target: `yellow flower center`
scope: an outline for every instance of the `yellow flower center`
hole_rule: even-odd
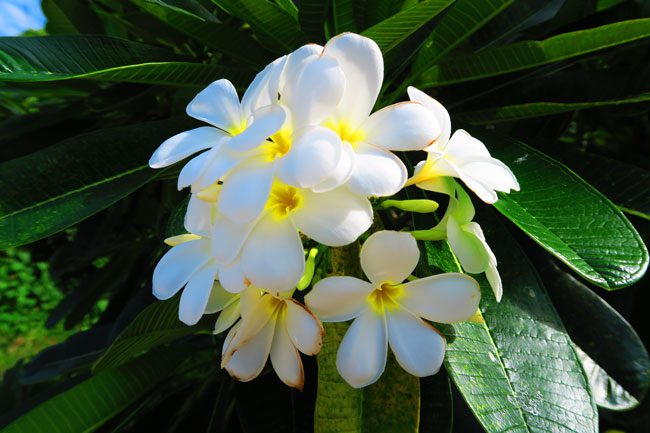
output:
[[[387,309],[393,309],[399,306],[396,300],[402,296],[404,292],[404,288],[402,284],[394,284],[389,282],[385,282],[376,288],[373,292],[368,295],[368,300],[373,310],[378,313],[383,313]]]
[[[227,132],[234,136],[239,134],[243,132],[247,127],[247,123],[245,119],[242,119],[239,124],[232,125],[231,127],[227,129]]]
[[[292,142],[292,132],[288,127],[284,127],[271,136],[269,141],[264,144],[264,153],[270,161],[283,156],[288,153],[291,148]]]
[[[323,125],[337,133],[340,137],[342,141],[346,141],[354,147],[355,144],[364,140],[366,135],[361,129],[353,127],[352,125],[345,121],[341,120],[327,119]]]
[[[297,188],[277,182],[273,186],[271,190],[267,206],[276,218],[284,218],[292,211],[298,208],[302,202],[302,197]]]

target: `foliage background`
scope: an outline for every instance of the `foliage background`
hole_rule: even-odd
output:
[[[1,432],[152,431],[312,431],[316,416],[316,431],[584,431],[619,429],[630,433],[650,431],[650,411],[645,396],[650,379],[646,320],[648,277],[641,278],[644,258],[634,245],[635,229],[622,229],[618,209],[623,210],[647,245],[650,234],[650,99],[649,4],[641,0],[497,0],[303,1],[277,0],[42,0],[48,22],[42,39],[0,38],[0,249],[0,369],[6,369],[0,394]],[[301,393],[284,388],[270,371],[250,384],[235,383],[217,367],[221,337],[208,334],[215,317],[208,317],[193,329],[176,321],[176,301],[152,302],[149,275],[162,250],[161,239],[180,230],[185,194],[175,191],[176,166],[159,174],[145,167],[149,154],[166,137],[195,124],[184,117],[184,107],[197,90],[218,77],[229,77],[241,91],[263,64],[309,40],[322,43],[330,36],[346,30],[362,32],[378,41],[386,58],[387,81],[381,104],[403,99],[406,82],[426,88],[449,108],[455,127],[464,127],[487,143],[489,150],[515,168],[524,190],[512,200],[542,222],[534,226],[505,198],[496,212],[480,206],[479,220],[500,261],[505,283],[504,303],[495,305],[486,291],[482,311],[486,323],[444,328],[450,344],[446,373],[419,381],[402,377],[393,365],[379,385],[357,395],[329,376],[327,349],[318,362],[306,358],[307,388]],[[425,244],[421,274],[454,269],[445,245]],[[380,215],[387,226],[425,228],[433,223],[391,212]],[[576,349],[590,383],[573,391],[551,384],[578,377]],[[578,258],[546,233],[548,229],[581,251]],[[319,274],[337,270],[324,250]],[[471,338],[487,335],[494,343],[486,349]],[[496,371],[484,361],[496,355],[503,365]],[[316,399],[317,383],[321,394],[332,391],[333,400]],[[608,199],[578,181],[574,171]],[[574,172],[563,172],[555,161],[566,164]],[[340,330],[330,326],[327,334],[335,337]],[[534,148],[553,158],[537,157]],[[562,367],[574,372],[562,378]],[[581,265],[584,258],[597,269]]]

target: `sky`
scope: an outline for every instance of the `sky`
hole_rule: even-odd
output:
[[[31,29],[42,29],[45,23],[45,18],[41,9],[40,0],[0,0],[0,36],[14,36],[19,35],[25,31]]]

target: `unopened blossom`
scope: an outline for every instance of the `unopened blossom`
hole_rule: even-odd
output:
[[[430,181],[429,186],[434,191],[450,195],[450,201],[445,214],[439,223],[433,228],[427,231],[431,239],[447,239],[454,254],[458,259],[464,271],[471,274],[484,273],[493,290],[496,300],[500,302],[503,292],[502,282],[497,267],[497,261],[496,257],[487,243],[483,232],[479,224],[473,220],[475,215],[475,209],[468,194],[460,185],[450,178],[445,178],[434,183]]]
[[[222,366],[235,378],[241,381],[250,381],[259,375],[270,356],[272,366],[279,378],[287,385],[302,390],[304,383],[304,371],[299,351],[309,356],[319,353],[322,344],[323,328],[319,320],[303,305],[291,298],[291,291],[282,295],[275,295],[251,286],[243,292],[240,300],[241,320],[232,327],[225,340],[222,352]]]
[[[510,169],[500,161],[492,157],[483,143],[463,130],[458,130],[451,136],[451,122],[448,112],[440,103],[423,92],[413,87],[409,87],[408,92],[410,99],[426,106],[437,119],[441,127],[440,137],[424,150],[428,153],[426,160],[417,165],[414,177],[409,180],[407,184],[415,184],[422,189],[431,189],[431,182],[435,183],[442,177],[455,177],[460,179],[482,200],[487,203],[493,203],[498,200],[497,191],[506,192],[512,190],[519,191],[519,185],[516,178]]]
[[[328,192],[316,193],[308,189],[299,189],[276,180],[272,186],[271,191],[262,211],[256,219],[246,224],[235,224],[226,217],[220,214],[216,218],[212,235],[214,257],[220,263],[240,263],[243,274],[252,285],[274,292],[289,290],[297,285],[305,270],[305,256],[300,233],[324,245],[335,246],[346,245],[355,240],[371,226],[373,218],[372,206],[367,199],[354,193],[343,187]]]
[[[371,384],[378,380],[385,368],[388,345],[393,352],[400,366],[409,373],[419,377],[435,374],[442,364],[446,347],[445,337],[425,320],[443,323],[449,323],[466,320],[476,312],[480,299],[480,290],[475,280],[464,274],[448,273],[405,282],[417,265],[420,253],[415,240],[410,234],[390,231],[380,231],[370,236],[361,249],[361,266],[370,282],[347,276],[329,277],[318,281],[311,292],[305,298],[307,306],[323,321],[328,322],[354,320],[345,335],[338,350],[336,363],[339,373],[352,387],[359,388]]]

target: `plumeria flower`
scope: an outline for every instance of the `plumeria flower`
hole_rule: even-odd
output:
[[[371,226],[373,218],[372,206],[366,198],[353,193],[344,187],[326,192],[316,193],[308,189],[299,189],[276,180],[260,215],[253,222],[237,225],[221,214],[217,214],[212,235],[214,257],[220,263],[238,263],[247,281],[253,285],[274,292],[280,292],[295,287],[305,271],[305,257],[300,233],[322,244],[332,246],[342,246],[354,241]],[[220,279],[227,289],[223,279],[220,274]]]
[[[240,103],[236,90],[230,81],[223,79],[214,82],[197,94],[187,107],[187,115],[210,124],[178,134],[163,142],[150,158],[149,165],[153,168],[162,168],[173,164],[198,152],[202,152],[189,161],[183,168],[179,176],[178,183],[179,190],[195,182],[206,187],[220,178],[222,174],[234,166],[242,156],[232,154],[228,149],[238,149],[245,150],[258,145],[280,129],[285,119],[284,110],[277,105],[277,87],[273,87],[285,59],[280,58],[267,66],[263,71],[258,74],[244,94]]]
[[[497,267],[497,261],[496,257],[487,243],[483,232],[479,224],[474,221],[475,209],[468,194],[460,185],[450,178],[434,181],[428,181],[427,188],[450,196],[450,201],[445,214],[439,223],[433,228],[427,231],[432,239],[440,240],[447,239],[454,254],[458,259],[465,272],[472,274],[484,273],[493,291],[497,301],[501,300],[503,292],[502,282]]]
[[[242,381],[250,381],[259,375],[270,355],[271,363],[279,378],[287,385],[299,389],[304,386],[304,373],[299,351],[309,356],[319,353],[322,344],[323,328],[321,322],[303,305],[291,298],[292,291],[283,295],[274,295],[251,286],[241,294],[241,320],[230,331],[225,340],[222,352],[222,366],[235,378]]]
[[[428,189],[427,182],[446,176],[459,178],[486,203],[495,203],[498,199],[496,191],[507,192],[519,190],[519,185],[514,175],[508,167],[500,161],[492,157],[483,143],[463,130],[458,130],[451,136],[451,122],[448,112],[440,103],[423,92],[413,87],[408,87],[409,98],[427,107],[438,120],[442,131],[438,139],[425,149],[428,154],[426,160],[417,165],[414,177],[409,180],[407,184],[415,184],[424,189]]]
[[[416,376],[421,377],[435,374],[442,364],[446,347],[445,338],[432,326],[423,319],[441,323],[449,323],[466,320],[476,312],[480,299],[480,288],[474,279],[464,274],[450,273],[432,276],[404,283],[418,263],[420,253],[415,240],[410,234],[390,231],[380,231],[370,236],[361,249],[361,266],[370,282],[347,276],[329,277],[319,281],[306,297],[306,304],[322,321],[331,322],[354,320],[344,337],[338,350],[336,363],[339,373],[352,387],[359,388],[371,384],[378,380],[385,368],[388,344],[404,370]]]
[[[344,153],[351,157],[352,170],[348,184],[352,191],[365,196],[387,196],[395,194],[403,187],[407,177],[407,172],[403,162],[390,151],[399,151],[422,150],[440,136],[440,126],[435,115],[418,102],[405,102],[392,105],[371,114],[372,109],[376,102],[383,80],[383,60],[380,49],[375,42],[368,38],[352,33],[345,33],[330,39],[323,49],[321,57],[334,59],[345,75],[345,87],[339,104],[323,124],[336,133]]]
[[[205,309],[204,314],[209,314],[220,313],[215,324],[213,333],[218,334],[228,329],[241,318],[240,304],[240,298],[243,293],[239,293],[235,294],[225,290],[223,286],[217,281],[215,281]]]

